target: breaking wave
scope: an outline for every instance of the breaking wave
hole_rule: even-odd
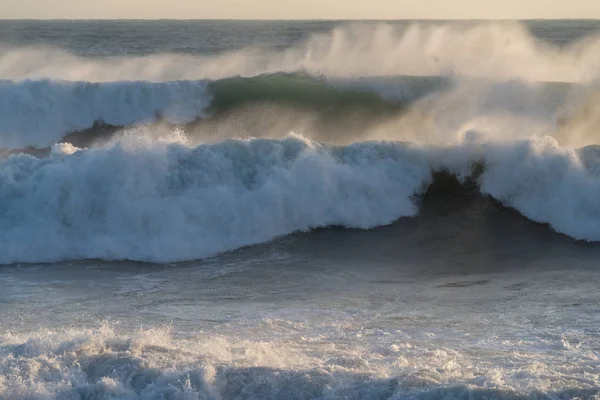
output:
[[[366,82],[348,80],[328,81],[301,74],[273,74],[249,78],[231,78],[214,81],[179,81],[155,83],[131,81],[103,83],[56,81],[47,80],[15,82],[0,80],[0,147],[5,149],[46,148],[73,133],[88,131],[97,126],[109,126],[115,129],[159,120],[173,124],[184,125],[206,117],[221,118],[231,112],[255,104],[266,104],[297,109],[319,114],[324,118],[340,118],[352,113],[360,113],[363,118],[381,117],[399,112],[403,105],[450,86],[449,82],[439,77],[422,78],[402,77],[372,79]]]
[[[579,240],[600,241],[600,211],[596,200],[600,194],[599,154],[593,147],[577,151],[563,148],[551,137],[503,143],[487,142],[473,132],[468,132],[461,144],[449,147],[438,147],[396,142],[363,142],[345,146],[326,145],[296,135],[280,140],[270,139],[228,140],[216,144],[192,146],[181,135],[151,141],[137,132],[99,148],[79,149],[68,144],[56,145],[50,157],[40,159],[27,155],[12,156],[0,164],[0,225],[0,263],[49,262],[79,259],[131,260],[155,262],[174,262],[204,258],[241,247],[265,242],[282,235],[328,226],[367,229],[389,224],[402,217],[418,214],[419,199],[433,182],[435,171],[445,171],[460,180],[475,179],[482,194],[490,196],[537,222],[549,224],[554,230]]]
[[[158,83],[132,82],[99,83],[81,82],[69,82],[43,80],[19,82],[0,81],[0,146],[5,148],[48,147],[58,142],[67,134],[88,129],[97,123],[119,126],[123,126],[151,121],[159,117],[177,123],[184,123],[192,121],[202,115],[210,100],[206,82],[189,82],[185,81]]]
[[[23,155],[10,157],[0,167],[3,238],[1,263],[24,261],[32,262],[87,258],[122,259],[153,261],[182,261],[210,256],[220,252],[269,240],[277,236],[300,230],[333,225],[367,228],[390,223],[400,217],[414,214],[417,210],[411,199],[429,175],[423,156],[404,147],[391,144],[369,144],[332,148],[298,138],[283,140],[238,140],[190,148],[180,144],[136,145],[129,148],[120,144],[105,148],[77,151],[68,145],[57,146],[54,156],[44,159]]]
[[[0,148],[7,150],[44,149],[64,140],[86,147],[103,131],[114,133],[120,129],[139,124],[165,122],[190,131],[200,127],[204,134],[221,124],[212,141],[228,137],[265,136],[298,130],[314,139],[342,143],[368,139],[409,140],[427,142],[426,136],[434,131],[431,124],[439,125],[442,137],[452,131],[467,129],[463,125],[474,120],[510,114],[545,124],[539,133],[547,134],[562,122],[572,120],[583,127],[595,118],[599,90],[594,86],[584,86],[565,83],[544,83],[472,81],[459,81],[439,76],[425,77],[396,76],[353,79],[316,78],[309,75],[280,73],[249,78],[234,77],[215,81],[131,82],[94,83],[41,80],[20,82],[0,81]],[[514,138],[519,127],[513,118],[511,129],[503,125],[501,134],[506,138]],[[591,143],[589,137],[578,145],[593,144],[597,134],[593,133]],[[564,141],[577,137],[575,130],[570,130]],[[414,115],[426,124],[414,126]],[[445,142],[438,134],[433,143]],[[290,121],[286,126],[279,126],[286,118]],[[230,122],[229,131],[222,128]],[[308,119],[319,123],[307,124]],[[409,130],[417,131],[411,137]],[[494,130],[488,125],[485,130]]]

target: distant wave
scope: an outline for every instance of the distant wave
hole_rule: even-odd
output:
[[[202,81],[193,82],[185,81],[158,83],[134,82],[98,83],[82,82],[69,82],[43,80],[19,82],[0,81],[0,148],[48,147],[62,139],[66,134],[87,129],[99,122],[111,125],[122,126],[146,122],[161,118],[178,123],[189,122],[203,115],[204,110],[210,103],[211,98],[207,90],[207,83]]]
[[[510,112],[552,121],[559,109],[566,106],[569,96],[584,87],[567,83],[541,83],[533,85],[523,82],[499,82],[475,81],[455,83],[450,78],[438,76],[423,77],[399,76],[360,78],[318,78],[302,73],[276,73],[247,78],[238,77],[211,81],[178,81],[157,83],[136,81],[100,83],[41,80],[16,82],[0,80],[0,149],[15,150],[28,148],[45,149],[63,140],[72,141],[68,136],[74,133],[89,133],[94,137],[94,128],[110,127],[112,132],[125,127],[157,121],[162,121],[177,125],[184,125],[204,119],[223,120],[236,110],[244,110],[253,105],[266,105],[301,111],[323,121],[330,121],[329,128],[346,120],[366,126],[402,114],[415,102],[446,93],[449,98],[441,98],[448,105],[424,104],[422,114],[438,112],[440,108],[450,109],[462,104],[464,112],[485,113]],[[239,126],[239,136],[248,135],[247,126]],[[460,110],[455,110],[450,119],[462,118]],[[87,145],[86,139],[75,142]]]
[[[462,180],[474,175],[474,167],[479,165],[483,168],[475,177],[479,190],[535,221],[548,224],[555,230],[580,240],[600,241],[600,208],[596,205],[600,192],[600,156],[593,147],[581,152],[561,148],[552,137],[505,143],[485,143],[470,134],[462,145],[450,147],[429,147],[391,142],[366,142],[345,146],[328,146],[296,136],[281,140],[263,139],[225,141],[212,145],[188,146],[177,137],[168,140],[145,142],[133,135],[130,142],[122,141],[96,149],[80,150],[67,144],[56,146],[51,157],[40,159],[25,155],[13,156],[0,164],[0,226],[0,263],[47,262],[89,258],[169,262],[199,259],[244,246],[260,243],[294,232],[330,226],[368,229],[389,224],[402,217],[414,216],[418,211],[420,196],[427,191],[435,171],[446,171]]]
[[[160,120],[176,124],[186,124],[209,115],[217,117],[234,109],[253,104],[267,103],[298,108],[324,115],[341,115],[352,112],[381,116],[399,111],[402,104],[431,92],[443,89],[447,84],[438,78],[395,77],[394,82],[395,91],[392,102],[385,100],[374,91],[385,84],[379,80],[370,81],[372,87],[353,81],[329,83],[303,74],[274,74],[248,78],[233,78],[214,81],[179,81],[158,83],[129,81],[108,83],[52,81],[47,80],[18,82],[0,81],[0,148],[11,149],[22,149],[27,147],[42,148],[49,147],[71,133],[84,131],[98,125],[112,126],[116,128]],[[392,96],[389,82],[387,96]]]

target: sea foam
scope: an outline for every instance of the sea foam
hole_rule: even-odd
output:
[[[496,339],[486,340],[484,344],[495,348],[482,350],[477,347],[451,348],[429,331],[411,336],[400,330],[384,330],[355,325],[355,321],[331,326],[330,320],[321,324],[303,323],[274,319],[232,335],[209,331],[182,337],[168,328],[147,329],[131,334],[120,333],[108,325],[86,329],[41,330],[24,334],[0,335],[0,397],[14,399],[118,399],[129,400],[182,399],[230,400],[242,398],[251,400],[324,399],[352,398],[371,399],[451,399],[496,398],[520,400],[524,398],[597,399],[599,369],[596,357],[588,350],[594,344],[584,342],[582,348],[564,348],[569,338],[578,339],[577,332],[543,336],[544,340],[530,333],[528,340]],[[285,337],[273,338],[273,331]],[[257,331],[264,335],[259,338],[253,336]],[[548,352],[547,346],[557,346]]]

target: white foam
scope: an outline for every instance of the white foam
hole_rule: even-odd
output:
[[[597,201],[600,196],[600,176],[593,169],[587,168],[580,155],[574,150],[560,147],[555,139],[548,137],[542,137],[516,143],[486,146],[484,153],[486,169],[481,179],[481,191],[492,196],[507,205],[513,207],[527,217],[535,221],[549,224],[555,230],[576,239],[588,241],[600,241],[600,208]]]
[[[172,122],[183,123],[192,121],[204,115],[204,110],[210,103],[211,97],[207,90],[207,83],[202,81],[177,81],[161,83],[133,82],[100,83],[78,82],[66,82],[42,80],[20,82],[0,81],[0,148],[48,147],[60,140],[64,135],[89,128],[96,122],[102,122],[110,125],[123,126],[155,120],[158,116]]]
[[[281,140],[235,140],[191,148],[181,143],[176,134],[175,142],[145,140],[142,129],[103,148],[76,151],[72,148],[55,149],[51,158],[38,159],[25,155],[13,156],[0,164],[0,201],[3,211],[0,215],[0,263],[53,261],[91,258],[170,262],[203,258],[225,251],[262,242],[296,231],[335,225],[359,228],[370,228],[391,223],[400,217],[413,215],[418,211],[412,198],[430,180],[430,170],[422,151],[394,143],[362,143],[340,148],[324,146],[296,136]]]
[[[594,343],[587,344],[584,349],[565,348],[552,351],[541,351],[529,348],[532,334],[525,340],[491,340],[481,345],[460,341],[460,348],[452,348],[432,334],[412,338],[398,330],[386,331],[349,325],[335,327],[313,324],[297,324],[288,321],[268,320],[253,329],[267,336],[259,340],[246,331],[242,334],[223,334],[208,332],[192,336],[177,337],[169,328],[142,330],[132,334],[119,334],[111,327],[54,331],[42,330],[21,334],[3,334],[0,338],[0,397],[14,400],[31,399],[109,398],[114,399],[277,399],[352,398],[375,399],[389,398],[410,399],[450,398],[454,399],[547,397],[556,398],[595,398],[598,394],[599,375],[598,357],[588,350]],[[280,337],[269,334],[268,328],[277,330]],[[562,340],[558,338],[545,341],[550,345]],[[538,345],[545,342],[537,337]]]

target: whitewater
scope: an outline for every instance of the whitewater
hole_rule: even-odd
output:
[[[600,26],[597,21],[415,22],[102,21],[0,21],[0,399],[597,399],[600,394],[600,320],[597,259],[600,253]]]
[[[463,144],[452,147],[434,148],[396,142],[365,142],[344,146],[327,146],[296,135],[283,140],[267,139],[232,140],[210,145],[189,146],[181,136],[149,143],[134,131],[129,142],[123,140],[105,147],[82,150],[67,144],[56,145],[49,157],[41,159],[28,155],[14,155],[3,162],[1,171],[2,239],[0,262],[7,264],[89,259],[171,262],[196,260],[300,231],[331,226],[366,229],[389,224],[402,217],[414,216],[418,211],[418,197],[426,192],[435,172],[446,171],[462,180],[472,177],[477,164],[485,169],[477,177],[482,195],[488,195],[537,222],[549,224],[555,230],[580,240],[600,241],[600,211],[597,206],[600,153],[592,149],[584,154],[562,149],[554,139],[544,138],[505,144],[482,144],[472,131]]]

